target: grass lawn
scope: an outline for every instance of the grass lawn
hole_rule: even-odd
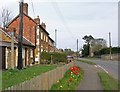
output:
[[[86,60],[75,59],[78,61],[86,63],[93,65],[96,65],[96,63]]]
[[[54,84],[53,84],[50,90],[52,92],[54,90],[59,90],[57,91],[62,90],[75,90],[77,86],[78,86],[80,82],[83,78],[83,75],[84,73],[82,69],[78,67],[79,69],[79,73],[75,74],[77,73],[73,72],[70,70],[71,68],[66,72],[63,78],[56,82],[58,83]]]
[[[118,81],[107,74],[108,73],[103,72],[99,72],[98,74],[102,85],[104,90],[107,90],[105,91],[110,90],[118,90]]]
[[[2,72],[0,70],[0,92],[2,89]]]
[[[18,84],[24,81],[29,80],[34,77],[41,74],[42,73],[49,71],[57,67],[58,66],[52,65],[35,65],[30,67],[29,67],[25,69],[21,70],[16,69],[12,70],[7,70],[2,72],[2,89],[4,89],[11,86]]]
[[[95,60],[97,60],[98,58],[98,60],[102,58],[92,57],[86,57],[86,59]]]

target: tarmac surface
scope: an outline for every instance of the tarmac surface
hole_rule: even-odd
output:
[[[78,61],[76,61],[76,65],[80,67],[84,70],[84,77],[80,84],[79,85],[76,90],[79,90],[77,91],[82,90],[103,90],[102,85],[101,85],[99,77],[97,73],[103,71],[101,68],[97,67],[94,66],[96,65],[92,65]]]

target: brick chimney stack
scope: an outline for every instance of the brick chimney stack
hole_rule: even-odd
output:
[[[38,15],[37,18],[34,19],[35,22],[39,25],[40,25],[40,19]]]
[[[46,24],[42,22],[41,25],[46,31]]]
[[[23,5],[23,13],[27,15],[28,15],[28,5],[29,4],[25,3]]]

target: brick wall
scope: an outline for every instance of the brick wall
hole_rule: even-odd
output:
[[[36,24],[35,21],[34,23],[32,19],[25,15],[23,17],[23,36],[33,43],[35,46],[35,28]],[[10,28],[15,28],[16,32],[16,34],[19,34],[19,16],[8,26],[8,30]]]

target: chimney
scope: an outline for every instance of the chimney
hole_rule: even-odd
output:
[[[37,18],[34,19],[35,22],[39,25],[40,25],[40,19],[38,15]]]
[[[46,31],[46,24],[42,22],[41,25]]]
[[[27,15],[28,15],[28,5],[29,4],[25,3],[23,5],[23,13]]]

